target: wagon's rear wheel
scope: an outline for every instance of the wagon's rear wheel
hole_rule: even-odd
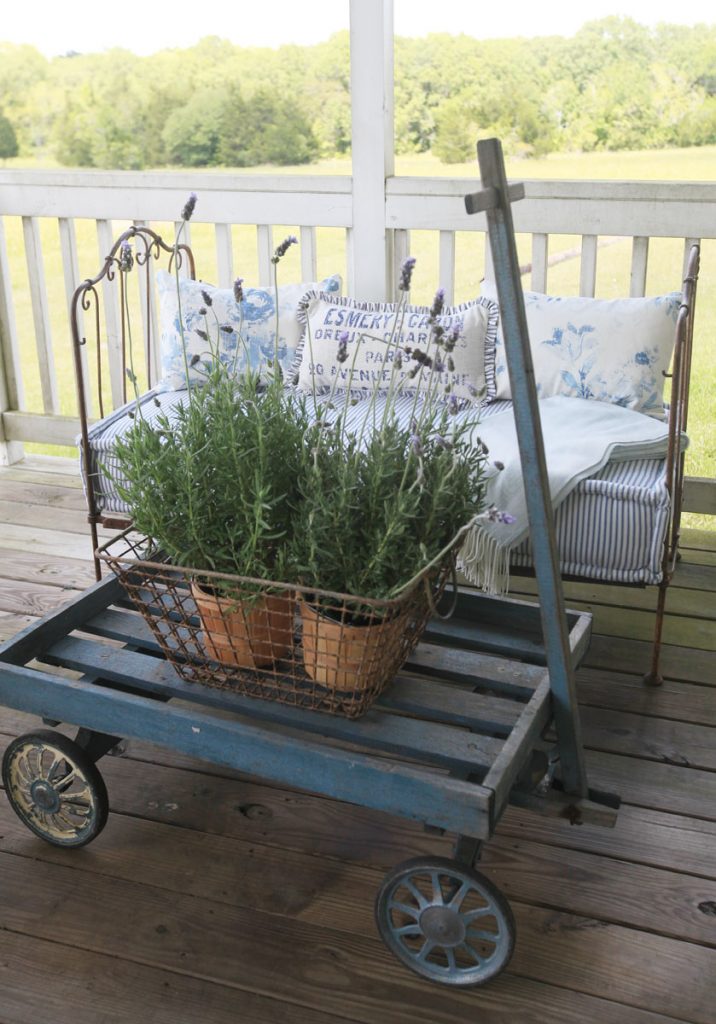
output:
[[[20,736],[9,744],[2,762],[2,780],[9,800],[15,812],[25,825],[39,837],[54,845],[64,847],[81,847],[95,839],[105,826],[108,814],[108,801],[106,787],[98,769],[82,747],[62,734],[47,730],[41,730]]]
[[[408,967],[416,973],[431,980],[454,986],[474,986],[484,984],[502,971],[511,958],[515,939],[514,919],[507,901],[488,878],[456,861],[435,857],[410,860],[396,867],[386,878],[376,899],[376,921],[382,938],[391,951]]]

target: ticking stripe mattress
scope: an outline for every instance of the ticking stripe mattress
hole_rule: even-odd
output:
[[[634,584],[654,584],[660,581],[663,546],[669,515],[669,497],[664,482],[664,460],[652,459],[608,464],[593,477],[581,482],[556,511],[555,522],[562,574],[598,580]],[[122,514],[128,511],[116,487],[117,468],[114,456],[115,443],[132,425],[131,412],[137,408],[133,401],[92,426],[89,433],[90,455],[88,471],[92,476],[99,509],[104,513]],[[187,391],[153,391],[142,397],[142,415],[151,423],[164,411],[170,418],[187,399]],[[532,565],[529,540],[514,551],[513,566],[525,568]],[[481,417],[491,416],[509,407],[510,402],[498,401],[483,407]],[[413,400],[405,398],[402,413],[409,415]],[[348,419],[357,418],[361,413],[360,406],[355,406]],[[87,467],[82,465],[83,479]]]

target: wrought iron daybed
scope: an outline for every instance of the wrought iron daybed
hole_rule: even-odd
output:
[[[640,460],[636,463],[609,464],[592,478],[582,482],[556,511],[555,520],[563,578],[658,587],[651,666],[643,678],[647,684],[658,685],[662,681],[659,669],[666,597],[678,556],[684,477],[684,452],[682,438],[687,426],[694,309],[699,263],[699,247],[694,244],[689,255],[677,321],[671,385],[668,452],[666,460]],[[132,334],[125,311],[127,275],[117,272],[122,242],[133,243],[142,305],[142,346],[146,380],[153,381],[158,338],[152,274],[161,257],[171,265],[173,248],[150,228],[131,227],[117,239],[96,276],[79,284],[72,303],[72,331],[81,424],[80,448],[93,550],[98,547],[98,526],[124,528],[127,524],[127,511],[106,468],[111,467],[114,441],[131,427],[134,403],[126,366]],[[105,417],[102,395],[106,385],[102,372],[104,340],[101,331],[99,286],[119,289],[122,372],[121,397],[118,407]],[[145,417],[171,412],[186,399],[186,392],[148,388],[141,398]],[[88,334],[83,325],[83,318],[92,325],[91,346],[96,366],[100,420],[91,424],[88,414]],[[527,543],[514,553],[513,568],[516,573],[530,571],[531,554]],[[179,247],[183,273],[195,277],[194,257],[188,245]],[[585,532],[581,525],[586,521],[606,523],[610,527],[598,536],[596,531]],[[490,403],[483,408],[487,416],[504,407],[504,403]],[[632,524],[641,523],[638,545]],[[95,559],[97,578],[101,575],[99,561]]]

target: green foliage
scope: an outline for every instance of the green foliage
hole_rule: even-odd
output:
[[[358,423],[354,436],[345,437],[340,424],[313,428],[301,475],[302,500],[297,507],[291,560],[297,565],[301,582],[309,587],[379,599],[392,598],[417,572],[437,558],[453,538],[481,509],[483,459],[470,447],[466,426],[452,430],[445,415],[424,419],[417,425],[401,427],[388,409],[362,447],[356,443],[362,427]],[[436,439],[443,432],[450,438],[449,447],[442,447]]]
[[[461,95],[445,102],[441,109],[432,151],[443,163],[452,164],[468,161],[474,154],[478,128],[468,103]]]
[[[18,142],[14,127],[7,117],[0,113],[0,159],[4,159],[17,156],[18,152]]]
[[[205,384],[193,388],[176,421],[170,422],[163,413],[150,423],[138,409],[133,427],[116,445],[116,478],[122,498],[129,504],[137,530],[154,540],[175,564],[202,570],[299,583],[311,587],[374,598],[389,598],[421,568],[431,562],[480,509],[484,458],[469,445],[470,425],[451,426],[446,408],[401,428],[389,409],[362,446],[360,424],[350,436],[343,429],[341,415],[331,424],[310,422],[304,399],[288,392],[276,378],[263,388],[256,373],[233,379],[221,363],[215,363]]]
[[[318,145],[308,120],[302,113],[300,108],[292,99],[284,99],[264,90],[255,93],[250,101],[244,101],[237,89],[233,89],[224,108],[221,121],[218,151],[219,163],[230,166],[252,166],[263,163],[286,164],[306,164],[318,156]]]
[[[162,133],[166,156],[170,163],[193,167],[211,166],[217,163],[227,102],[227,95],[208,88],[191,96],[185,105],[174,110],[167,120]]]
[[[401,348],[398,324],[403,323],[414,260],[403,263],[400,298],[390,337],[384,341],[385,352],[381,369],[389,379],[380,404],[377,391],[363,404],[361,418],[352,420],[350,432],[345,425],[352,404],[352,382],[360,338],[353,342],[354,350],[343,393],[336,394],[337,375],[328,398],[316,410],[316,421],[307,436],[299,481],[301,500],[295,511],[291,561],[297,568],[300,582],[307,587],[376,599],[392,599],[426,567],[438,562],[458,533],[481,512],[485,454],[471,439],[478,419],[469,413],[456,419],[459,405],[453,395],[447,400],[439,381],[443,364],[450,365],[459,334],[445,333],[439,322],[444,299],[442,291],[437,292],[429,316],[425,350]],[[414,392],[410,421],[402,426],[396,414],[396,401],[408,381]],[[339,342],[338,361],[348,362],[348,337]],[[403,365],[411,365],[406,377],[400,377]]]
[[[337,376],[329,396],[311,395],[313,417],[307,411],[307,398],[284,386],[276,360],[238,376],[219,357],[222,325],[216,320],[216,338],[204,334],[211,353],[204,384],[191,386],[174,423],[163,412],[150,420],[138,398],[132,429],[116,443],[112,472],[120,495],[130,508],[135,528],[149,538],[176,564],[199,570],[280,581],[367,598],[389,598],[410,583],[416,573],[438,562],[458,533],[481,511],[486,453],[471,442],[474,416],[456,418],[459,404],[453,395],[446,401],[440,378],[445,363],[449,368],[460,331],[445,332],[439,321],[445,299],[439,290],[431,307],[425,350],[402,348],[397,332],[406,312],[414,259],[403,263],[400,299],[391,336],[385,341],[384,371],[391,370],[381,412],[377,412],[377,391],[364,405],[363,418],[348,431],[345,420],[352,406],[351,381],[360,339],[354,342],[354,354],[343,395],[336,394]],[[410,422],[402,427],[395,413],[396,400],[409,380],[414,392]],[[120,252],[119,273],[130,274],[135,261],[128,242]],[[274,251],[274,269],[294,239],[291,235]],[[347,335],[339,343],[338,360],[344,363],[349,357]],[[185,221],[192,217],[196,196],[181,212]],[[130,345],[128,377],[137,388]],[[400,371],[404,361],[412,366],[405,378]],[[191,365],[185,348],[187,384]],[[244,301],[237,281],[236,300]]]
[[[283,46],[276,50],[239,47],[216,37],[207,37],[189,49],[165,51],[144,59],[120,50],[98,55],[74,54],[48,61],[31,47],[0,44],[0,104],[15,128],[21,152],[50,152],[64,164],[126,168],[172,164],[187,166],[250,166],[258,163],[297,164],[348,153],[351,141],[349,34],[342,32],[313,47]],[[472,158],[476,137],[499,134],[509,156],[539,156],[548,152],[700,145],[716,142],[716,26],[660,26],[651,30],[626,17],[609,17],[587,24],[571,38],[483,40],[445,34],[395,41],[395,139],[397,153],[435,152],[447,163]]]
[[[236,381],[217,363],[205,385],[193,389],[176,422],[169,422],[163,414],[152,425],[138,413],[132,429],[117,445],[117,458],[123,480],[122,495],[132,510],[136,529],[153,538],[175,563],[199,569],[264,578],[277,578],[287,572],[285,539],[297,498],[298,471],[308,422],[301,402],[292,402],[280,385],[259,390],[257,377],[251,374]]]
[[[173,423],[163,412],[153,421],[146,418],[139,396],[130,343],[127,374],[138,395],[133,427],[116,447],[116,480],[119,493],[131,508],[135,527],[155,542],[177,564],[202,570],[277,580],[290,573],[288,532],[299,496],[299,471],[303,458],[304,439],[310,424],[303,401],[284,389],[277,357],[268,364],[239,376],[220,358],[222,330],[233,334],[233,327],[221,324],[215,314],[212,328],[207,308],[205,320],[208,359],[199,372],[206,378],[201,386],[190,385],[190,368],[199,359],[195,355],[189,363],[186,345],[184,351],[188,397]],[[131,273],[135,261],[130,242],[122,245],[117,268],[123,276]],[[181,212],[183,222],[190,220],[198,198],[192,193]],[[295,238],[291,235],[276,249],[272,263],[277,264]],[[129,287],[125,285],[123,315],[130,321]],[[174,261],[178,302],[180,299],[178,260]],[[235,284],[236,301],[242,301],[239,279]],[[183,223],[176,238],[175,254],[181,239]],[[245,344],[241,333],[236,337],[237,347]]]
[[[50,66],[47,60],[34,48],[27,45],[17,46],[7,43],[0,43],[0,109],[11,120],[16,133],[20,150],[31,150],[38,142],[42,142],[42,127],[45,120],[44,87]]]

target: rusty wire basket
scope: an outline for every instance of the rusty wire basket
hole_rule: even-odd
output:
[[[171,564],[151,542],[128,529],[99,548],[96,555],[113,569],[152,631],[162,650],[184,681],[228,689],[250,696],[352,717],[362,715],[385,688],[416,645],[454,567],[455,542],[437,564],[426,567],[396,599],[378,600],[309,589],[296,585],[196,570]]]

